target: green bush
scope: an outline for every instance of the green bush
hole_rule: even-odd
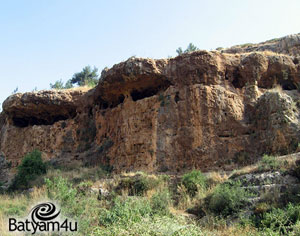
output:
[[[100,214],[100,225],[102,225],[106,227],[111,227],[111,225],[116,224],[124,226],[127,226],[133,223],[135,223],[140,222],[143,218],[151,215],[151,207],[149,201],[146,199],[134,197],[132,198],[123,199],[119,197],[117,197],[114,201],[111,208],[108,210],[102,209],[101,213]]]
[[[68,180],[62,177],[57,177],[52,180],[45,178],[45,183],[47,188],[47,192],[50,199],[57,200],[66,206],[71,206],[76,205],[76,200],[77,192],[76,188],[73,188],[72,184],[68,182]]]
[[[219,185],[215,188],[214,192],[206,199],[208,204],[208,208],[212,213],[226,217],[227,216],[232,215],[239,212],[246,205],[251,194],[241,187],[241,183],[237,182],[230,181]]]
[[[271,156],[264,154],[259,164],[259,168],[258,166],[259,171],[278,170],[279,169],[281,164],[279,160],[278,160],[273,156]]]
[[[253,223],[264,232],[268,230],[268,231],[280,233],[278,234],[283,235],[291,235],[291,232],[298,227],[295,226],[300,219],[300,206],[298,205],[294,205],[290,203],[285,209],[275,208],[270,211],[265,213],[261,216],[256,216],[252,218]]]
[[[89,182],[84,182],[80,183],[77,187],[73,186],[68,180],[62,177],[56,177],[52,179],[45,179],[45,182],[48,196],[51,200],[55,200],[60,205],[62,210],[66,216],[70,217],[78,222],[79,235],[90,235],[91,231],[91,224],[96,225],[98,224],[101,209],[97,198],[89,192],[87,187],[92,184]]]
[[[171,212],[169,212],[169,207],[172,201],[171,198],[170,193],[167,188],[166,190],[156,192],[152,197],[150,202],[151,204],[153,214],[163,215],[167,215]]]
[[[32,181],[38,177],[38,176],[46,173],[47,172],[46,163],[42,160],[41,156],[41,152],[37,150],[35,150],[25,155],[20,165],[18,166],[17,173],[9,189],[12,190],[25,189],[29,187],[30,181]]]
[[[182,183],[187,190],[189,194],[189,195],[194,196],[196,195],[196,192],[207,187],[207,178],[198,170],[194,170],[182,176]]]
[[[152,189],[159,185],[160,180],[143,174],[138,174],[138,175],[131,177],[126,177],[121,179],[117,187],[117,192],[119,192],[122,190],[127,190],[129,195],[132,196],[134,195],[139,196],[143,196],[147,191]]]

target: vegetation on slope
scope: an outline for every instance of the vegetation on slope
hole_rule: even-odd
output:
[[[73,166],[55,167],[48,164],[48,171],[36,173],[23,170],[29,161],[35,165],[44,166],[40,160],[39,151],[35,151],[24,158],[16,176],[30,176],[27,186],[34,188],[25,191],[0,194],[0,235],[7,235],[7,218],[13,216],[26,217],[32,205],[46,199],[59,203],[63,215],[77,221],[79,225],[79,231],[75,235],[91,235],[95,236],[110,235],[142,235],[146,236],[161,235],[223,235],[253,236],[258,235],[299,235],[300,229],[300,201],[295,192],[296,198],[283,202],[280,198],[271,202],[266,197],[263,202],[259,202],[254,205],[254,211],[249,215],[251,199],[257,196],[243,187],[241,182],[231,177],[217,173],[204,174],[196,170],[187,173],[181,177],[165,175],[150,175],[142,172],[132,173],[113,174],[100,167],[83,167],[73,162]],[[297,175],[297,166],[281,162],[272,157],[266,156],[257,165],[255,171],[274,171],[289,166],[289,171]],[[107,190],[107,194],[98,194],[99,187]]]

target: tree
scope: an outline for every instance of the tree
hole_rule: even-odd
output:
[[[71,80],[68,80],[65,84],[65,85],[63,84],[62,79],[58,80],[54,83],[55,84],[50,83],[50,88],[53,89],[68,89],[73,87],[73,83],[72,85]]]
[[[199,50],[199,48],[198,48],[192,43],[191,43],[187,46],[186,50],[183,51],[181,47],[179,47],[176,51],[178,55],[182,55],[182,54],[191,52]]]
[[[39,150],[35,150],[31,152],[25,155],[25,156],[22,160],[21,164],[17,167],[17,172],[9,188],[9,190],[25,189],[29,187],[30,182],[37,178],[38,176],[46,173],[47,171],[47,167],[46,163],[42,160],[42,154]]]
[[[67,89],[73,88],[73,84],[71,83],[71,79],[69,79],[65,84],[64,88]]]
[[[179,47],[176,51],[178,55],[184,54],[183,53],[183,51],[181,47]]]
[[[62,79],[58,80],[54,83],[55,84],[50,83],[50,88],[53,89],[64,89],[64,85],[62,81]]]
[[[95,66],[93,70],[90,66],[85,66],[82,71],[74,74],[70,82],[72,84],[76,84],[80,86],[84,86],[86,85],[91,86],[95,86],[98,82],[98,73],[97,75],[98,70]]]

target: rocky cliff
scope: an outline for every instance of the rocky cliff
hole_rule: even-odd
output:
[[[262,153],[286,154],[297,150],[300,139],[299,113],[300,99],[299,93],[300,75],[300,64],[297,55],[282,54],[259,50],[250,52],[243,51],[239,52],[198,51],[173,58],[157,60],[138,58],[131,58],[114,66],[110,69],[102,71],[100,82],[95,88],[88,91],[79,89],[56,91],[43,91],[11,95],[3,104],[3,111],[0,116],[0,150],[12,167],[17,166],[24,154],[35,149],[42,151],[44,158],[60,164],[79,160],[88,165],[110,165],[116,171],[125,171],[142,170],[150,172],[165,171],[175,172],[195,168],[204,170],[222,168],[231,169],[238,165],[255,162]]]

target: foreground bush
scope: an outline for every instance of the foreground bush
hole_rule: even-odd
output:
[[[23,159],[20,165],[18,166],[17,173],[9,189],[12,190],[25,189],[29,187],[29,183],[35,179],[39,176],[46,173],[47,172],[46,163],[42,160],[41,156],[41,152],[37,150],[34,150],[34,151],[27,154]]]
[[[66,179],[62,177],[56,177],[52,179],[45,179],[47,194],[50,199],[56,201],[60,206],[65,216],[70,217],[78,222],[78,227],[79,231],[78,235],[90,235],[92,230],[92,226],[94,227],[98,226],[99,216],[101,209],[99,202],[95,196],[87,191],[83,193],[75,187]],[[79,188],[89,183],[82,182],[78,187]]]
[[[299,224],[300,216],[300,206],[298,205],[294,205],[290,203],[286,208],[282,209],[278,208],[274,208],[268,212],[266,212],[262,214],[257,214],[252,217],[252,223],[263,232],[271,232],[274,233],[270,235],[300,235],[295,232],[300,232]]]
[[[212,212],[217,215],[220,215],[224,217],[238,213],[241,209],[245,207],[248,201],[248,199],[252,195],[242,188],[239,182],[235,182],[231,181],[226,183],[218,185],[215,189],[213,193],[207,198],[208,204],[208,209]]]
[[[172,201],[170,193],[167,188],[166,190],[156,192],[152,197],[151,200],[150,199],[153,214],[166,215],[170,214],[169,207],[171,205]]]
[[[195,196],[197,191],[202,190],[200,189],[205,189],[207,185],[207,180],[205,176],[200,172],[202,171],[194,170],[182,176],[182,183],[187,190],[188,192],[191,196]]]
[[[149,217],[151,214],[151,207],[149,201],[146,199],[137,198],[137,197],[122,199],[121,197],[117,197],[114,201],[111,208],[107,210],[103,209],[101,212],[100,217],[100,225],[104,226],[109,227],[114,224],[122,225],[123,226],[127,226],[133,223],[135,223],[139,222],[145,217]]]

